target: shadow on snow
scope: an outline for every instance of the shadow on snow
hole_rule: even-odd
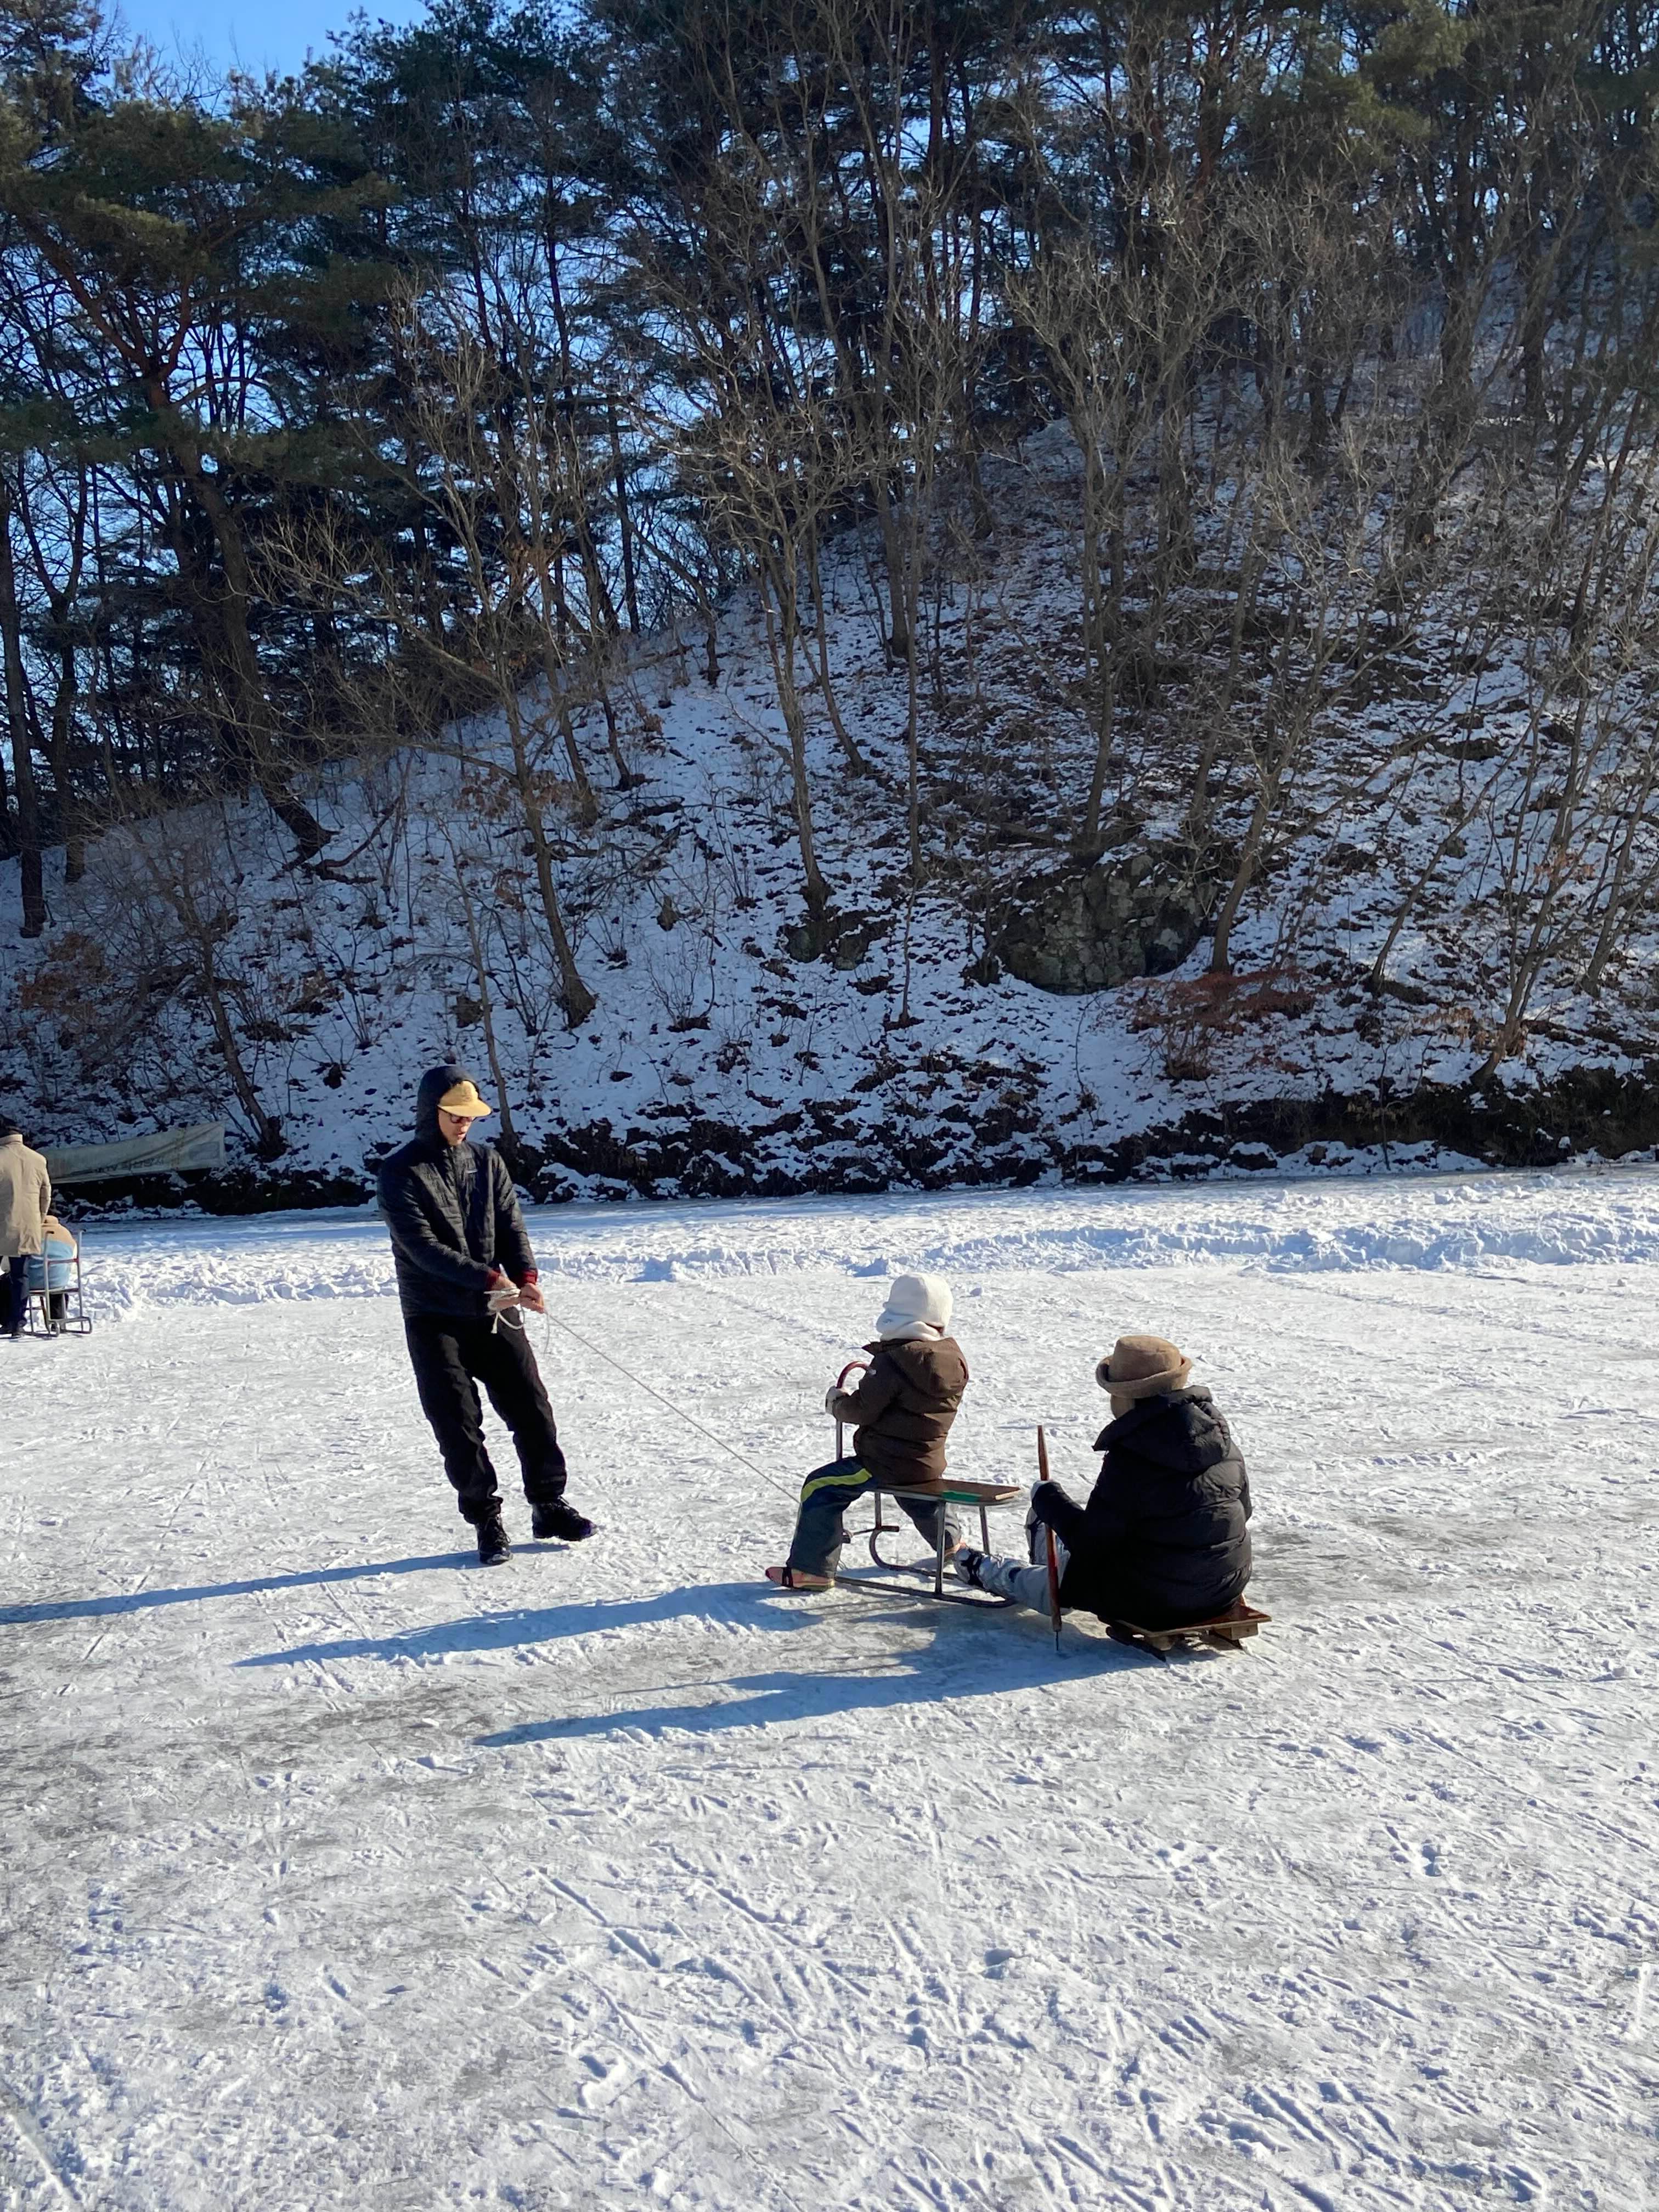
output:
[[[131,1614],[175,1604],[290,1589],[465,1565],[473,1558],[471,1550],[457,1552],[336,1567],[209,1585],[171,1587],[101,1596],[0,1607],[0,1626],[16,1626]]]
[[[973,1657],[944,1652],[939,1644],[909,1656],[900,1668],[877,1675],[775,1670],[686,1688],[752,1693],[742,1696],[720,1694],[706,1703],[626,1709],[521,1723],[474,1739],[482,1748],[618,1735],[703,1735],[912,1705],[934,1706],[942,1700],[993,1696],[1139,1668],[1146,1663],[1137,1655],[1113,1645],[1095,1644],[1056,1656],[1047,1637],[1040,1642],[1022,1637],[991,1663],[979,1649]]]
[[[886,1604],[860,1607],[859,1618],[927,1621],[937,1632],[928,1646],[895,1656],[895,1665],[878,1674],[774,1671],[686,1682],[687,1692],[707,1692],[706,1702],[570,1715],[515,1725],[477,1740],[489,1747],[622,1732],[710,1732],[955,1697],[988,1695],[1145,1666],[1144,1656],[1073,1631],[1072,1649],[1056,1656],[1045,1622],[1003,1614],[980,1623],[953,1611],[946,1617],[926,1600],[899,1597]],[[598,1638],[651,1624],[685,1619],[786,1636],[823,1628],[818,1615],[745,1582],[672,1589],[647,1598],[520,1608],[404,1630],[389,1635],[313,1643],[244,1658],[241,1668],[267,1668],[356,1660],[419,1662],[580,1638]]]

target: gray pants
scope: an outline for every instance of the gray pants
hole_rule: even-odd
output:
[[[1027,1540],[1032,1564],[1025,1565],[1012,1558],[987,1555],[981,1562],[978,1579],[982,1589],[1046,1616],[1050,1607],[1048,1577],[1043,1525],[1028,1518]],[[1056,1537],[1055,1552],[1060,1577],[1063,1581],[1069,1557],[1066,1545]]]
[[[788,1565],[801,1572],[834,1577],[846,1534],[843,1516],[847,1507],[866,1492],[874,1479],[855,1457],[846,1457],[811,1471],[803,1484],[797,1522],[788,1556]],[[962,1529],[955,1516],[944,1505],[900,1498],[897,1502],[931,1547],[937,1547],[940,1514],[944,1516],[947,1554],[959,1544]]]

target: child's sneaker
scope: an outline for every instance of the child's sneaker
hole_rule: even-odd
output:
[[[786,1589],[816,1590],[825,1590],[833,1587],[833,1577],[806,1572],[786,1563],[779,1565],[769,1566],[765,1571],[765,1578],[770,1583]]]
[[[972,1587],[983,1589],[981,1573],[986,1554],[963,1545],[956,1550],[952,1562],[957,1578]]]

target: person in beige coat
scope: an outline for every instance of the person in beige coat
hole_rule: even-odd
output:
[[[0,1320],[13,1340],[21,1338],[27,1314],[27,1258],[42,1253],[45,1220],[51,1206],[51,1183],[45,1158],[25,1145],[18,1123],[9,1115],[0,1115],[0,1257],[8,1262],[8,1297]]]

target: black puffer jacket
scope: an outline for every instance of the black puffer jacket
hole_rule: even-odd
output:
[[[1247,1472],[1224,1420],[1205,1389],[1188,1388],[1147,1400],[1110,1424],[1096,1441],[1106,1457],[1087,1506],[1079,1506],[1056,1485],[1040,1486],[1034,1494],[1033,1514],[1053,1528],[1071,1554],[1060,1593],[1062,1603],[1147,1627],[1171,1626],[1211,1616],[1243,1594],[1251,1572],[1251,1547],[1246,1524],[1252,1510]]]
[[[467,1073],[456,1065],[433,1067],[422,1079],[417,1093],[416,1135],[385,1160],[378,1176],[378,1204],[391,1232],[402,1310],[406,1318],[433,1315],[480,1320],[487,1316],[487,1285],[495,1269],[521,1284],[535,1275],[533,1257],[510,1173],[494,1149],[465,1142],[451,1147],[437,1127],[438,1101]]]

